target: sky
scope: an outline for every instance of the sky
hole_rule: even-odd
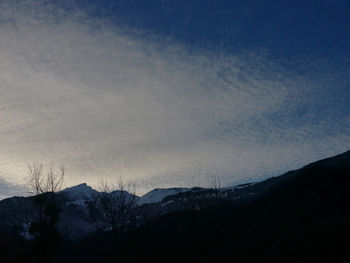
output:
[[[0,0],[0,198],[24,194],[29,165],[42,163],[46,167],[63,165],[66,171],[65,187],[85,182],[93,187],[101,178],[115,184],[121,178],[126,182],[136,184],[136,192],[140,195],[156,187],[209,187],[215,177],[225,186],[260,180],[302,167],[310,162],[350,150],[350,1],[256,1],[114,0],[65,0],[61,1],[37,0]]]

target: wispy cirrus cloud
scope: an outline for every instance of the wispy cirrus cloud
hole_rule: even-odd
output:
[[[84,181],[93,185],[100,176],[114,180],[119,177],[138,183],[141,193],[153,187],[191,184],[198,179],[205,185],[212,174],[220,176],[225,184],[257,179],[267,175],[272,175],[348,149],[350,136],[349,117],[349,79],[345,73],[350,69],[342,68],[329,72],[329,61],[294,61],[303,65],[303,72],[288,69],[261,52],[248,51],[242,54],[226,54],[219,51],[190,51],[184,46],[157,36],[109,23],[100,18],[89,17],[77,8],[65,9],[46,1],[22,1],[18,2],[2,1],[0,16],[0,164],[4,175],[22,184],[28,163],[54,161],[67,166],[67,185]]]

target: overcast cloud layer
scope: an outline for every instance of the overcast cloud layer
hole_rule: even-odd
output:
[[[172,41],[89,17],[74,9],[68,11],[36,1],[25,1],[15,5],[10,1],[0,1],[0,193],[0,197],[14,194],[10,184],[24,184],[28,163],[63,164],[67,169],[66,186],[83,182],[94,185],[100,177],[115,181],[120,177],[136,184],[139,195],[155,187],[210,185],[210,178],[214,175],[221,177],[222,186],[260,179],[299,167],[309,162],[348,150],[350,145],[349,70],[347,66],[339,66],[326,58],[310,61],[305,57],[287,63],[295,65],[295,71],[287,70],[277,61],[271,61],[267,53],[248,50],[239,55],[225,54],[215,50],[200,50],[194,52]]]

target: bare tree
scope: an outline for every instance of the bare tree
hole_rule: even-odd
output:
[[[99,185],[98,192],[93,194],[92,199],[93,200],[90,204],[90,215],[95,223],[98,230],[102,231],[111,230],[114,232],[123,231],[127,225],[131,223],[133,219],[132,211],[136,204],[137,198],[135,194],[135,186],[131,184],[125,184],[120,178],[117,187],[109,183],[105,180],[100,180]]]
[[[220,198],[221,196],[221,181],[218,175],[215,174],[211,176],[211,181],[212,179],[211,186],[211,187],[214,191],[215,198]]]
[[[56,247],[61,238],[60,232],[58,230],[58,226],[61,210],[60,203],[55,193],[61,190],[64,181],[65,171],[63,166],[57,169],[52,166],[45,170],[42,164],[38,165],[34,164],[28,166],[27,183],[28,190],[33,196],[26,198],[20,197],[8,200],[5,211],[0,211],[1,215],[1,221],[19,237],[28,238],[32,241],[34,262],[50,262]]]
[[[58,243],[62,238],[58,229],[58,225],[60,217],[61,209],[60,205],[56,197],[56,192],[60,191],[63,184],[65,172],[64,167],[60,167],[57,171],[52,165],[46,172],[44,169],[42,164],[38,165],[34,164],[28,167],[28,182],[29,192],[33,194],[31,211],[32,216],[28,225],[28,232],[32,237],[34,241],[34,251],[39,262],[50,262],[53,256],[54,251]]]
[[[64,180],[65,170],[63,166],[59,167],[59,171],[57,173],[55,168],[52,165],[46,173],[45,172],[42,164],[38,165],[34,164],[29,166],[28,167],[28,177],[29,191],[31,194],[38,195],[50,192],[51,193],[59,192],[62,188],[63,182]]]

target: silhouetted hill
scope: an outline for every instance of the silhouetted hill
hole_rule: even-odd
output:
[[[57,250],[55,262],[137,262],[141,261],[194,262],[350,262],[350,151],[334,157],[315,162],[297,170],[257,183],[222,189],[193,189],[168,196],[158,203],[139,206],[137,211],[153,212],[156,216],[138,226],[130,226],[127,230],[116,233],[111,231],[97,232],[79,240],[65,240]],[[17,243],[11,238],[9,251],[27,251],[26,243]]]
[[[350,262],[350,151],[346,153],[310,164],[301,169],[249,186],[250,190],[260,194],[237,200],[226,200],[221,203],[199,211],[188,210],[165,215],[156,221],[136,232],[129,244],[125,258],[141,259],[142,258],[184,260],[192,261],[233,262]]]

